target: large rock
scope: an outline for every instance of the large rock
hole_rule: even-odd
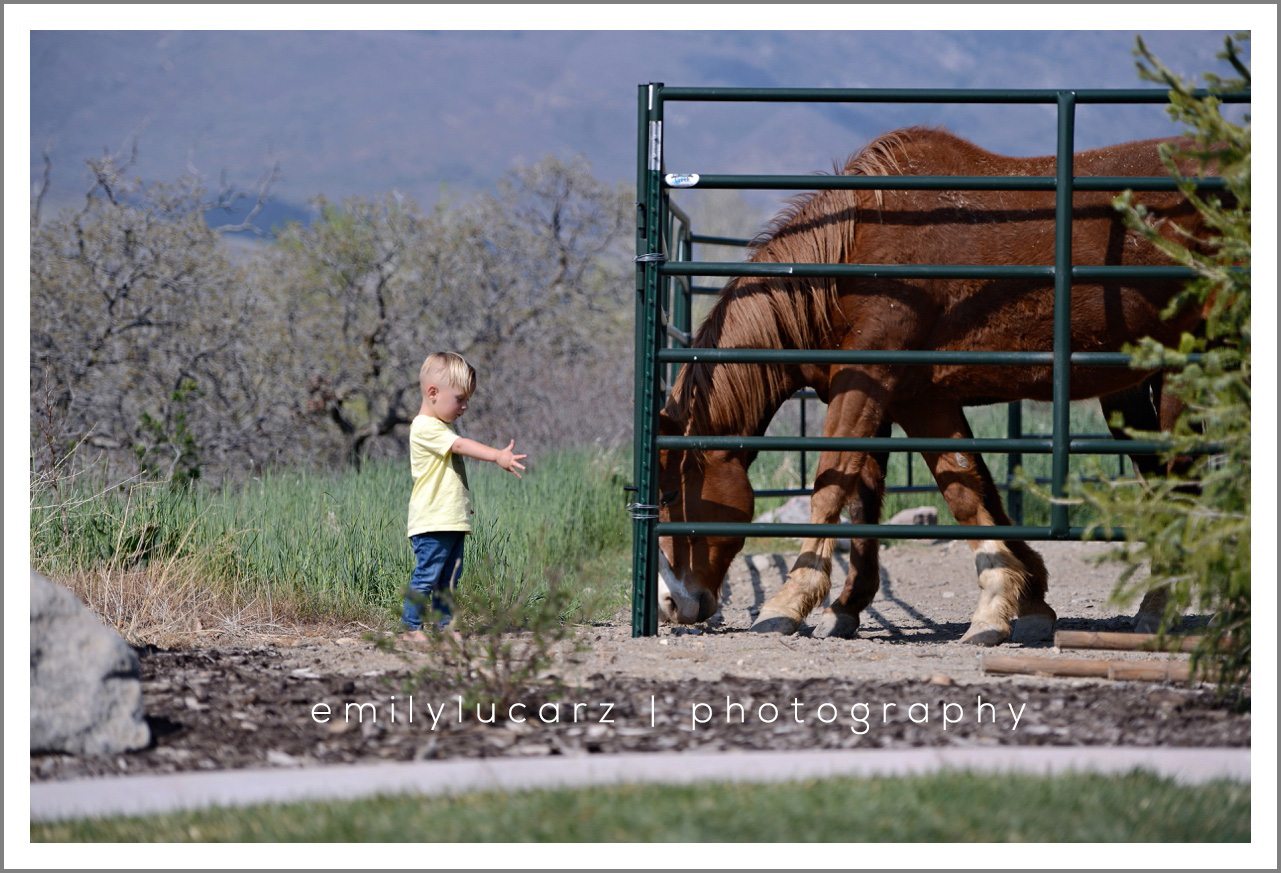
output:
[[[791,498],[781,506],[758,515],[753,521],[760,523],[787,523],[796,524],[801,523],[808,524],[810,520],[810,497],[802,495]]]
[[[105,625],[70,592],[33,571],[31,575],[31,658],[30,743],[32,751],[54,751],[88,755],[110,754],[146,747],[151,739],[143,714],[139,662],[135,651],[111,628]]]
[[[791,498],[781,506],[758,515],[753,521],[760,523],[774,523],[807,524],[811,523],[811,513],[810,496],[802,495]],[[850,546],[848,539],[837,539],[836,544],[836,550],[840,552],[848,551]],[[848,518],[843,515],[841,521],[848,522]]]
[[[886,524],[914,525],[938,525],[938,509],[932,506],[921,506],[902,510],[889,519]]]
[[[810,498],[806,496],[798,496],[788,500],[785,504],[775,509],[762,513],[755,518],[755,522],[772,523],[810,523]],[[921,506],[900,511],[884,523],[889,524],[929,525],[938,524],[938,510],[931,506]],[[842,515],[842,521],[848,521],[848,516]]]

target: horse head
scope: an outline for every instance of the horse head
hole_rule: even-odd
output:
[[[660,496],[659,520],[663,522],[750,522],[753,516],[754,496],[748,473],[748,459],[741,453],[713,451],[660,450],[658,476]],[[742,537],[702,536],[659,537],[659,613],[665,621],[680,624],[691,624],[709,619],[718,609],[721,586],[731,563],[745,543]],[[660,434],[681,435],[685,429],[673,418],[664,412],[660,417]]]

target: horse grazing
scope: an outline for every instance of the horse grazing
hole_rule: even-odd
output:
[[[956,279],[741,277],[728,283],[692,342],[702,348],[1049,351],[1052,347],[1054,285],[1045,279]],[[799,388],[811,386],[828,406],[825,437],[887,436],[892,421],[913,437],[970,438],[963,406],[1052,397],[1051,366],[690,364],[682,368],[658,425],[663,435],[761,435],[783,401]],[[823,190],[794,200],[751,245],[750,262],[1031,265],[1054,263],[1054,192]],[[1047,572],[1039,555],[1021,540],[972,540],[980,594],[965,641],[981,645],[1048,637],[1057,615],[1046,602]],[[1116,351],[1144,335],[1171,344],[1202,320],[1199,310],[1161,317],[1180,281],[1108,280],[1073,284],[1071,351]],[[850,159],[843,173],[869,175],[1054,176],[1055,157],[1013,158],[990,153],[944,131],[912,127],[882,136]],[[659,457],[660,520],[750,522],[754,503],[748,472],[754,452],[662,450]],[[659,608],[665,620],[680,623],[700,622],[715,613],[725,572],[743,545],[742,537],[660,537]],[[854,524],[879,522],[886,456],[859,451],[824,451],[819,460],[811,503],[812,523],[835,524],[845,506]],[[1125,227],[1107,192],[1076,192],[1072,212],[1072,265],[1168,265],[1159,249]],[[984,459],[967,451],[922,454],[959,525],[1010,524]],[[829,593],[834,539],[809,538],[781,590],[764,603],[752,629],[791,634]],[[845,587],[816,622],[814,636],[852,637],[880,585],[876,540],[854,540]],[[1161,405],[1138,389],[1153,373],[1126,368],[1075,367],[1069,380],[1072,398],[1102,397],[1105,409]],[[1156,139],[1075,154],[1074,171],[1079,176],[1165,176]],[[1177,191],[1135,195],[1162,234],[1198,233],[1198,214]]]

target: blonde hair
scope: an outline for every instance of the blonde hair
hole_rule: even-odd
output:
[[[438,352],[427,356],[420,368],[419,378],[421,391],[425,396],[429,385],[442,383],[450,387],[463,392],[469,398],[476,388],[476,371],[460,354],[452,352]]]

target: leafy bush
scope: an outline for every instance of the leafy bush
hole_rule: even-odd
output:
[[[1128,566],[1115,595],[1119,600],[1167,587],[1170,594],[1160,633],[1173,629],[1189,606],[1214,613],[1193,658],[1194,668],[1217,681],[1224,692],[1240,688],[1250,675],[1250,396],[1250,117],[1239,125],[1225,118],[1214,93],[1248,89],[1251,75],[1241,60],[1242,37],[1229,37],[1221,55],[1239,75],[1231,79],[1205,76],[1210,96],[1195,97],[1192,86],[1168,70],[1140,40],[1136,51],[1141,76],[1170,88],[1170,115],[1187,127],[1192,144],[1180,150],[1164,145],[1162,155],[1168,169],[1210,230],[1209,239],[1179,241],[1160,235],[1146,211],[1126,193],[1115,202],[1130,226],[1164,251],[1173,262],[1192,268],[1197,276],[1171,304],[1169,312],[1191,305],[1206,315],[1204,335],[1185,334],[1176,350],[1147,339],[1131,350],[1136,367],[1172,366],[1164,389],[1184,404],[1163,458],[1173,471],[1166,478],[1076,488],[1097,514],[1098,526],[1124,526],[1128,538],[1119,555]],[[1191,158],[1205,175],[1224,178],[1227,193],[1196,193],[1194,180],[1179,173],[1177,160]],[[1160,436],[1131,430],[1136,439]]]

